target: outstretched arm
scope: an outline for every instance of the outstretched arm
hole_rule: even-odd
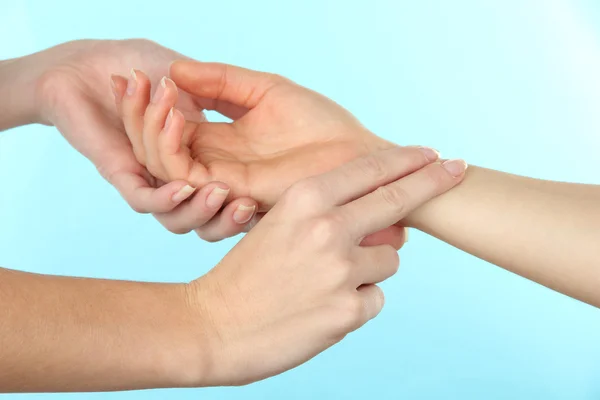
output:
[[[600,186],[546,181],[528,178],[476,167],[470,167],[462,184],[455,189],[425,204],[408,218],[408,224],[476,256],[560,292],[598,307],[600,303]]]

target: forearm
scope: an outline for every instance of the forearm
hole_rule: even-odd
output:
[[[100,391],[202,385],[201,378],[207,371],[209,352],[202,346],[203,338],[198,328],[200,323],[187,310],[185,285],[160,284],[61,277],[32,274],[0,269],[0,372],[0,392]]]
[[[31,64],[29,57],[0,61],[0,131],[23,125],[39,122],[38,113],[38,105],[36,101],[35,90],[35,70],[39,67]]]
[[[421,207],[406,221],[411,225],[476,256],[563,293],[600,307],[600,194],[600,186],[573,184],[536,180],[471,166],[464,181],[457,187]]]

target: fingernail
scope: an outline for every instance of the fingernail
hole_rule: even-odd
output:
[[[217,209],[222,206],[230,191],[229,189],[223,189],[217,186],[207,197],[206,202],[206,206],[210,209]]]
[[[255,205],[251,206],[239,205],[236,211],[234,212],[233,217],[234,221],[239,224],[243,224],[249,222],[252,217],[256,208],[256,206]]]
[[[126,91],[129,96],[133,95],[135,93],[137,86],[137,76],[135,70],[132,68],[130,71],[130,77],[128,80],[127,89]]]
[[[463,174],[466,170],[468,166],[466,162],[464,160],[458,159],[454,159],[456,160],[448,160],[442,163],[443,168],[445,168],[453,177],[457,177]]]
[[[405,238],[405,242],[403,243],[407,243],[409,240],[409,228],[407,227],[404,228]]]
[[[166,119],[165,126],[164,125],[164,130],[167,131],[170,126],[173,116],[173,108],[171,108]]]
[[[419,150],[424,154],[429,161],[433,161],[437,160],[440,156],[440,153],[436,150],[432,148],[427,147],[419,146]]]
[[[166,86],[166,77],[163,77],[160,81],[160,83],[152,98],[152,103],[156,103],[160,101],[164,94]]]
[[[113,94],[116,100],[118,98],[118,94],[116,88],[115,76],[113,75],[111,75],[110,80],[111,89]]]
[[[176,193],[172,196],[172,201],[176,203],[179,203],[183,201],[189,197],[197,189],[189,185],[187,185],[182,188]]]

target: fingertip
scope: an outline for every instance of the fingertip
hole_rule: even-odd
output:
[[[171,200],[177,205],[189,198],[196,190],[196,188],[191,186],[188,184],[186,184],[171,196]]]
[[[256,213],[258,208],[257,202],[250,198],[242,198],[238,199],[228,206],[229,212],[231,209],[231,218],[235,224],[243,228],[247,223],[249,223]]]
[[[459,179],[463,178],[468,167],[468,165],[465,160],[459,159],[453,159],[451,160],[446,160],[441,164],[444,169],[454,178]]]
[[[205,204],[209,209],[217,211],[222,207],[226,200],[230,192],[230,189],[227,185],[220,183],[214,185],[214,187],[210,186],[207,188],[207,192],[205,200]]]
[[[195,230],[199,237],[207,241],[212,242],[237,235],[247,230],[247,225],[252,223],[253,218],[256,214],[257,206],[257,202],[250,198],[241,198],[233,201],[224,207],[220,214],[204,226]],[[234,218],[236,212],[239,214]]]

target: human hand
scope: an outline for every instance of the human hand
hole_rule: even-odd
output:
[[[169,64],[176,59],[182,59],[182,55],[147,40],[102,41],[98,40],[82,40],[63,44],[23,58],[27,65],[27,73],[36,84],[36,97],[41,111],[39,120],[43,123],[56,126],[72,146],[93,162],[101,174],[117,189],[132,208],[139,212],[152,213],[169,230],[180,233],[200,228],[205,235],[217,238],[222,238],[236,234],[244,229],[244,224],[238,224],[231,217],[231,213],[218,214],[221,205],[206,201],[216,187],[226,192],[229,188],[224,182],[209,182],[188,201],[195,189],[185,180],[178,179],[165,183],[156,179],[136,160],[122,122],[114,106],[114,99],[108,79],[111,73],[124,73],[132,67],[142,68],[148,73],[149,79],[155,82],[168,73]],[[204,121],[202,110],[189,95],[182,93],[177,102],[177,107],[191,121]],[[252,199],[238,199],[250,205],[255,205]]]
[[[230,198],[249,197],[259,202],[260,211],[267,211],[275,204],[285,189],[300,179],[327,171],[352,159],[392,145],[367,130],[346,110],[328,98],[279,76],[222,64],[179,61],[172,64],[170,73],[173,80],[163,77],[150,100],[151,82],[143,72],[137,71],[128,81],[130,92],[116,99],[123,116],[123,121],[139,162],[147,167],[151,174],[164,181],[184,180],[199,188],[213,180],[229,183],[231,189]],[[186,120],[184,114],[177,109],[178,95],[177,85],[185,91],[198,96],[196,103],[200,108],[215,110],[232,119],[233,123],[212,123]],[[117,87],[127,86],[126,77],[114,77]]]
[[[359,246],[363,238],[396,223],[426,201],[450,189],[463,179],[466,165],[462,160],[435,163],[438,154],[430,149],[406,148],[390,148],[353,161],[327,173],[300,181],[288,189],[277,204],[236,246],[216,267],[203,277],[191,283],[188,288],[189,301],[198,321],[204,321],[200,328],[211,349],[212,357],[210,372],[204,376],[204,385],[242,385],[277,374],[299,365],[341,340],[345,335],[361,326],[380,312],[384,302],[383,294],[376,284],[395,274],[399,264],[397,249],[389,245]]]

